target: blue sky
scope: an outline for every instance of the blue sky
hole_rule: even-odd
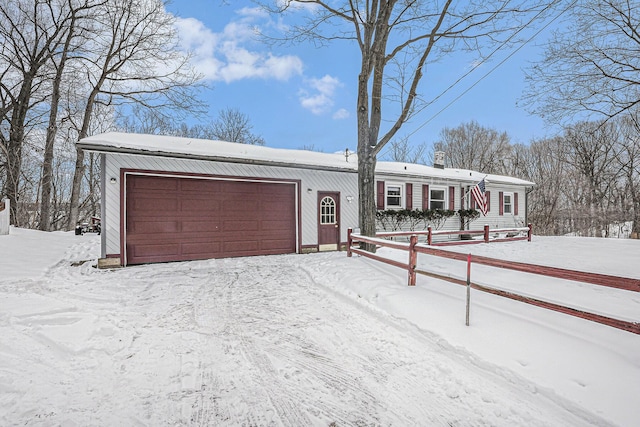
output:
[[[214,118],[219,110],[227,108],[237,109],[250,117],[256,133],[261,135],[271,147],[294,148],[312,147],[318,151],[331,152],[356,148],[356,123],[355,119],[356,81],[359,68],[359,51],[355,43],[337,42],[327,47],[317,48],[311,45],[268,46],[256,39],[253,29],[282,24],[259,12],[250,1],[189,0],[172,2],[167,10],[178,17],[178,30],[184,47],[194,51],[193,63],[211,88],[201,95],[210,104],[210,116]],[[547,136],[549,132],[540,118],[531,115],[516,105],[524,88],[524,68],[542,54],[544,33],[516,53],[487,77],[480,78],[513,51],[505,51],[479,67],[452,90],[402,127],[397,136],[410,135],[412,144],[435,143],[443,127],[454,127],[473,120],[486,127],[508,132],[513,143],[529,143],[532,139]],[[457,54],[429,67],[423,81],[422,91],[428,99],[435,97],[471,68],[474,57]],[[476,85],[451,105],[447,105],[479,80]]]

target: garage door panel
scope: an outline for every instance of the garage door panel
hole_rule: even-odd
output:
[[[259,231],[259,222],[255,220],[225,220],[222,222],[225,232],[234,232],[240,234],[244,234],[248,232]]]
[[[264,221],[278,220],[282,220],[290,222],[295,220],[295,216],[294,212],[286,212],[275,210],[261,210],[261,220]]]
[[[130,245],[130,250],[132,254],[136,257],[161,256],[174,256],[179,254],[179,245],[176,243],[170,244],[167,243],[163,244],[144,244]]]
[[[178,221],[134,221],[130,224],[129,228],[132,233],[155,233],[177,233],[180,229],[180,225]]]
[[[138,197],[132,200],[132,203],[128,204],[127,209],[131,210],[147,212],[150,211],[157,211],[158,213],[170,211],[177,211],[179,206],[177,198],[149,197],[149,194],[144,196]]]
[[[234,194],[229,199],[224,201],[221,209],[225,212],[234,213],[231,215],[237,215],[237,213],[241,213],[249,211],[257,211],[259,208],[259,204],[257,200],[253,200],[241,199],[245,196]]]
[[[290,189],[285,186],[283,186],[276,184],[267,184],[263,190],[263,191],[271,197],[277,197],[279,196],[287,198],[290,194]]]
[[[221,242],[209,241],[211,242],[204,242],[184,243],[181,245],[182,253],[186,255],[199,255],[210,258],[209,254],[219,254],[221,251]]]
[[[207,212],[211,212],[211,213],[219,211],[221,207],[221,202],[212,198],[194,198],[182,199],[181,203],[181,207],[182,211],[195,212],[203,213]]]
[[[131,183],[131,188],[138,190],[160,190],[164,191],[171,190],[178,190],[178,184],[177,180],[167,179],[157,179],[160,177],[152,176],[136,176],[135,181]]]
[[[249,240],[247,241],[234,241],[224,242],[223,251],[226,253],[232,254],[232,256],[240,256],[244,254],[255,254],[259,249],[259,243],[254,240]]]
[[[278,231],[277,235],[282,233],[281,232],[289,230],[290,226],[290,221],[284,220],[271,220],[269,221],[262,221],[261,224],[263,229],[266,230]]]
[[[270,239],[265,239],[261,241],[262,249],[268,251],[278,251],[290,249],[290,241],[285,239],[276,239],[268,240]]]
[[[213,180],[193,179],[180,179],[180,189],[187,192],[206,193],[213,193],[215,194],[220,192],[222,187],[220,181]]]
[[[199,220],[195,221],[183,220],[182,223],[182,230],[184,233],[195,232],[220,232],[221,228],[222,228],[220,222],[215,220],[209,221],[205,221]]]
[[[127,179],[126,224],[127,264],[270,254],[296,252],[296,188],[294,184],[248,181],[233,181],[208,179],[129,175]]]
[[[258,189],[255,182],[227,181],[229,182],[225,182],[225,189],[227,193],[240,194],[247,196],[253,194],[258,194]]]

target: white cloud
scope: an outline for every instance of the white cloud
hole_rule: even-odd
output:
[[[254,47],[254,37],[256,33],[255,21],[259,18],[265,18],[263,12],[256,8],[244,8],[237,12],[241,19],[233,21],[226,25],[222,32],[216,33],[209,29],[200,21],[194,18],[176,18],[176,25],[183,49],[192,52],[192,63],[198,72],[202,74],[206,80],[230,82],[249,78],[272,79],[285,81],[293,76],[302,74],[303,68],[303,61],[295,55],[277,55]]]
[[[346,119],[350,117],[350,115],[349,111],[343,108],[342,108],[333,113],[332,119],[339,120]]]
[[[301,90],[299,94],[299,98],[302,106],[312,112],[313,114],[320,115],[327,112],[333,105],[333,97],[337,88],[343,85],[337,78],[327,75],[326,75],[320,79],[312,78],[307,80],[311,93],[307,90]]]

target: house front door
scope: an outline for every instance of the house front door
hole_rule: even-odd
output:
[[[318,251],[325,251],[338,250],[340,242],[340,192],[318,192]]]

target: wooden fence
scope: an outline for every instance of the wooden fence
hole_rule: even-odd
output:
[[[419,253],[463,261],[467,261],[467,254],[446,251],[418,244],[418,237],[414,233],[410,236],[408,243],[391,241],[387,239],[367,237],[354,233],[349,228],[348,235],[347,256],[351,257],[353,253],[401,268],[407,271],[409,286],[416,286],[416,273],[467,286],[467,281],[426,271],[417,268],[417,258]],[[496,259],[478,256],[473,256],[473,262],[477,264],[564,279],[635,292],[640,292],[640,280],[572,270]],[[470,286],[476,290],[507,298],[592,321],[640,335],[640,323],[624,321],[584,311],[490,287],[471,282]],[[368,243],[383,247],[387,247],[408,252],[407,263],[396,261],[365,251],[353,245],[359,243]],[[385,237],[389,237],[389,233],[384,233]]]
[[[377,237],[384,237],[409,236],[414,235],[418,236],[427,235],[426,243],[431,246],[442,246],[501,242],[526,240],[530,242],[532,234],[532,223],[526,227],[495,229],[491,229],[486,224],[482,230],[467,230],[459,231],[437,230],[432,230],[432,227],[427,227],[427,231],[411,231],[381,232],[377,233]],[[459,236],[463,239],[452,241],[433,241],[436,236]],[[473,239],[472,236],[483,235],[483,239]],[[505,237],[491,237],[503,235]]]

